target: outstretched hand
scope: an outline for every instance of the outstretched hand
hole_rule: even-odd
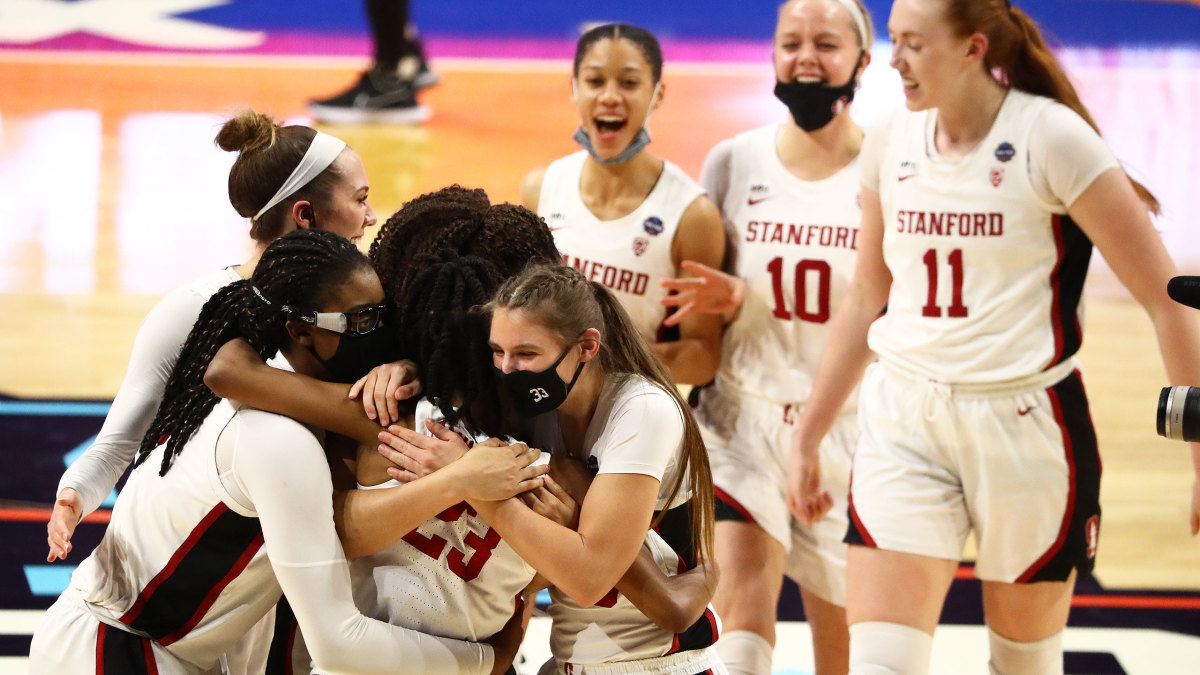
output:
[[[378,366],[353,384],[347,398],[354,399],[362,393],[364,410],[369,419],[376,420],[384,427],[400,419],[397,402],[417,395],[421,390],[421,384],[418,378],[416,364],[408,360],[403,360]]]
[[[76,528],[82,517],[82,500],[79,494],[72,488],[65,488],[55,502],[47,526],[49,552],[47,558],[47,562],[52,562],[56,559],[65,560],[73,547],[70,541]]]
[[[681,263],[681,267],[694,276],[660,280],[661,285],[674,293],[659,300],[664,306],[677,308],[664,321],[664,325],[675,326],[691,313],[714,314],[720,315],[725,323],[731,321],[741,306],[746,292],[745,282],[741,279],[695,261],[686,260]]]

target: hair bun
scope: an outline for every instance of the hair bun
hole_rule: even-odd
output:
[[[216,136],[216,144],[225,151],[245,153],[269,146],[274,143],[279,128],[275,120],[269,116],[246,108],[238,113],[224,124]]]

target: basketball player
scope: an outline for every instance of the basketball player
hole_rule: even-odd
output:
[[[583,499],[576,529],[564,527],[534,513],[521,500],[470,503],[512,547],[553,585],[551,645],[557,673],[676,673],[725,672],[712,646],[718,637],[719,623],[710,610],[681,634],[663,630],[613,588],[635,559],[651,525],[658,526],[664,542],[654,559],[666,574],[707,562],[711,557],[712,496],[708,462],[698,428],[660,360],[652,356],[627,313],[608,289],[570,266],[532,266],[503,285],[487,308],[491,311],[490,344],[502,387],[518,413],[531,421],[530,442],[557,455],[580,459],[597,473]]]
[[[377,220],[367,200],[369,185],[362,163],[356,152],[337,139],[303,126],[279,126],[268,116],[246,110],[226,122],[215,140],[222,149],[239,153],[229,175],[230,201],[239,214],[250,218],[255,250],[247,262],[215,271],[169,293],[146,317],[136,336],[126,375],[94,444],[63,474],[48,527],[49,561],[66,558],[71,549],[71,536],[82,517],[98,508],[128,466],[161,400],[163,389],[189,331],[205,301],[222,286],[250,276],[267,245],[284,234],[298,228],[318,227],[357,241]]]
[[[791,112],[788,121],[743,133],[716,146],[705,161],[701,182],[721,210],[738,246],[733,271],[742,282],[740,310],[726,329],[716,383],[701,391],[697,416],[708,447],[716,490],[716,556],[723,575],[714,602],[726,631],[717,647],[730,673],[768,675],[771,671],[777,604],[785,573],[800,585],[807,620],[812,628],[817,674],[846,673],[848,640],[845,618],[846,509],[850,459],[857,434],[853,397],[845,404],[820,451],[822,484],[834,505],[826,518],[814,523],[797,523],[787,508],[787,461],[792,422],[805,405],[820,356],[828,340],[831,314],[842,301],[852,272],[860,218],[858,155],[864,133],[851,119],[848,107],[870,55],[873,33],[869,16],[858,0],[790,0],[779,8],[774,40],[775,93]],[[666,299],[673,305],[695,301],[697,279],[666,282],[684,292]],[[738,280],[725,284],[716,270],[701,270],[701,278],[732,292]]]
[[[661,80],[663,61],[657,39],[646,30],[625,24],[609,24],[588,30],[576,44],[571,92],[582,123],[574,137],[585,149],[528,173],[521,186],[522,203],[546,219],[565,261],[614,292],[678,383],[703,384],[712,380],[719,359],[721,328],[718,318],[698,314],[688,317],[680,324],[678,341],[655,341],[665,313],[658,299],[667,293],[658,281],[683,274],[679,263],[691,259],[717,268],[724,254],[724,236],[719,213],[700,187],[675,165],[644,151],[650,139],[646,127],[650,112],[660,105],[666,87]]]
[[[327,231],[300,231],[285,236],[265,250],[252,278],[228,285],[206,303],[169,378],[162,403],[139,448],[135,470],[119,498],[104,540],[72,577],[71,585],[46,615],[33,640],[29,662],[34,672],[208,673],[220,665],[221,656],[286,593],[318,671],[393,673],[399,662],[420,672],[490,672],[495,663],[503,670],[515,652],[519,623],[497,643],[499,649],[424,636],[361,616],[352,603],[342,550],[334,528],[330,472],[320,439],[300,423],[216,398],[202,383],[203,368],[227,335],[244,336],[260,354],[277,354],[276,365],[333,381],[361,376],[359,362],[348,353],[378,353],[389,348],[389,337],[383,330],[384,292],[366,257],[350,242]],[[510,497],[523,480],[534,476],[528,451],[485,447],[446,468],[447,488],[460,498]],[[506,479],[491,481],[452,475],[479,461],[501,464],[513,470]]]
[[[1003,0],[895,0],[888,26],[895,47],[891,62],[903,79],[906,105],[869,133],[862,153],[863,211],[858,260],[850,291],[838,314],[809,399],[795,430],[789,480],[790,505],[799,519],[817,519],[829,506],[821,498],[818,447],[865,368],[859,403],[861,437],[852,462],[847,609],[851,673],[926,673],[932,635],[968,533],[974,529],[993,674],[1063,673],[1062,637],[1076,575],[1093,568],[1100,525],[1098,452],[1084,391],[1073,356],[1080,344],[1079,301],[1093,243],[1151,317],[1172,382],[1195,382],[1200,375],[1200,331],[1186,308],[1174,304],[1164,291],[1175,269],[1146,213],[1158,204],[1146,190],[1129,179],[1100,137],[1069,81],[1028,15]]]

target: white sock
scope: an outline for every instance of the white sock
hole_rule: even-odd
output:
[[[757,633],[746,630],[737,630],[721,634],[715,645],[716,651],[723,661],[730,675],[768,675],[772,674],[773,647],[767,640]]]
[[[924,675],[928,672],[933,636],[919,629],[902,624],[886,622],[861,622],[850,625],[849,675]]]
[[[1019,642],[1007,639],[989,628],[990,655],[989,668],[992,675],[1062,675],[1064,671],[1062,640],[1062,632],[1035,642]]]

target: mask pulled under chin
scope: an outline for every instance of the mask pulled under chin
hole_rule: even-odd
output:
[[[834,86],[817,83],[806,83],[777,81],[773,94],[786,105],[796,125],[807,132],[813,132],[826,126],[848,105],[853,101],[856,87],[856,76],[860,70],[857,65],[845,85]]]
[[[518,415],[525,418],[534,417],[557,409],[566,399],[578,378],[586,362],[580,362],[570,383],[565,383],[558,375],[556,369],[570,350],[570,346],[552,365],[541,371],[517,370],[506,373],[495,367],[495,374],[502,388],[511,400]]]
[[[634,157],[650,143],[651,139],[647,130],[644,126],[625,149],[617,155],[611,158],[603,158],[598,155],[592,142],[584,127],[580,126],[572,138],[597,162],[607,165],[621,164],[628,161]]]
[[[368,373],[374,367],[392,361],[396,355],[391,335],[380,326],[365,335],[342,334],[335,352],[329,359],[323,359],[309,346],[310,353],[327,369],[330,377],[329,381],[341,383],[353,383]]]

